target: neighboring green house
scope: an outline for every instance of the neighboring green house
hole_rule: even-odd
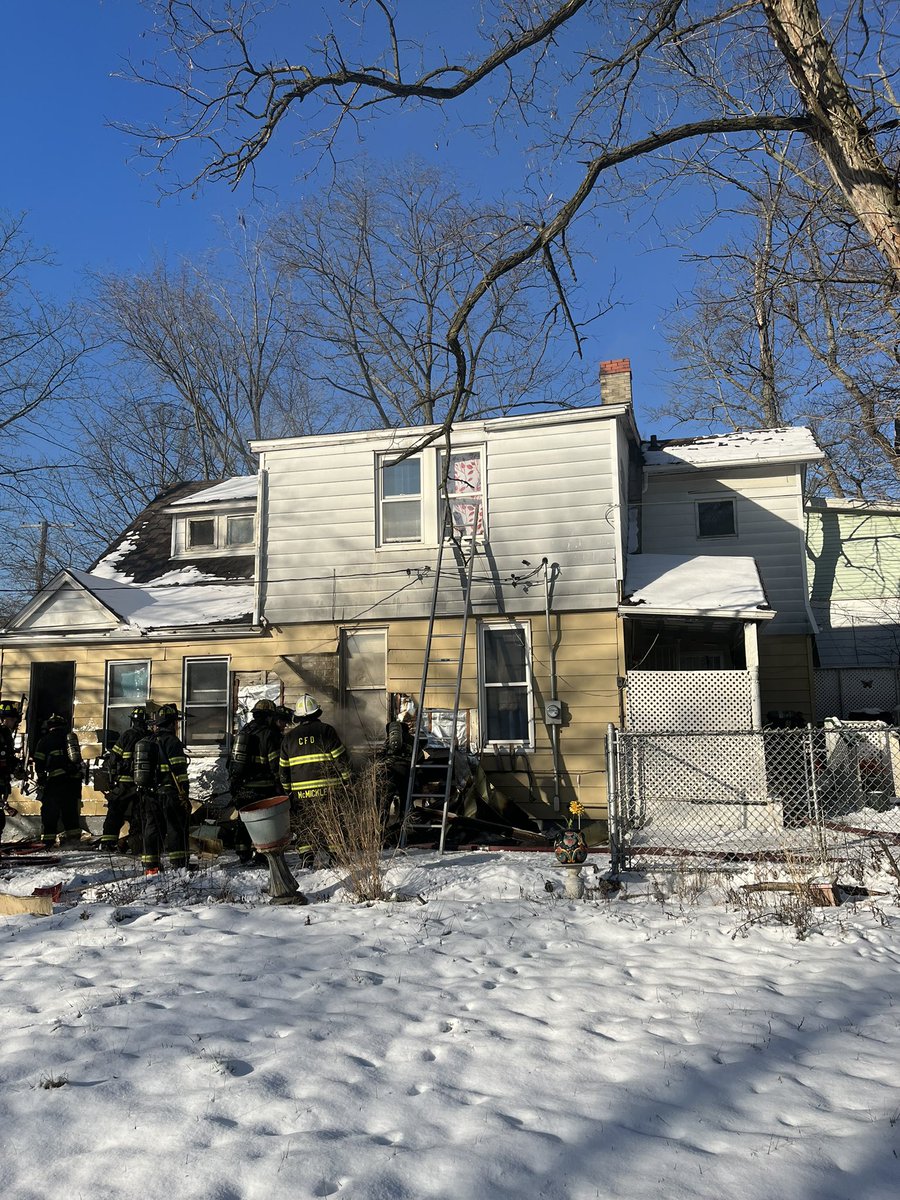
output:
[[[877,717],[894,722],[900,703],[900,503],[841,499],[812,500],[807,509],[807,548],[811,608],[817,624],[816,715],[850,718]]]

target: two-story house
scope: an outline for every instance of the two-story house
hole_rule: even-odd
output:
[[[469,620],[461,682],[461,740],[482,753],[482,765],[497,786],[536,815],[552,817],[576,796],[596,811],[605,803],[603,736],[607,723],[619,721],[618,677],[623,669],[618,606],[624,570],[628,487],[639,478],[638,446],[631,403],[628,361],[603,365],[600,407],[458,423],[448,444],[436,429],[408,428],[255,442],[264,504],[260,536],[259,618],[269,623],[282,660],[294,674],[294,687],[317,694],[349,744],[357,749],[383,734],[384,723],[419,692],[433,597],[437,611],[425,700],[429,720],[439,722],[453,707],[469,554],[475,550]],[[444,556],[435,594],[435,573],[447,502],[456,539]]]
[[[743,706],[736,728],[758,725],[769,708],[811,711],[809,625],[803,546],[802,471],[821,454],[805,429],[661,443],[639,441],[632,413],[630,363],[623,359],[600,364],[601,404],[595,407],[457,423],[449,440],[436,428],[365,431],[254,442],[259,475],[216,484],[187,484],[156,501],[88,572],[63,571],[0,633],[0,682],[4,696],[29,696],[28,741],[51,709],[72,713],[87,755],[95,757],[135,703],[177,701],[184,713],[182,734],[195,763],[214,762],[226,751],[241,706],[262,693],[291,705],[304,690],[315,695],[352,750],[360,755],[383,738],[385,723],[419,696],[428,638],[432,637],[423,710],[428,729],[445,734],[460,681],[459,739],[477,754],[491,781],[534,816],[553,819],[576,797],[599,817],[606,805],[604,735],[608,725],[722,727],[708,701],[736,686]]]

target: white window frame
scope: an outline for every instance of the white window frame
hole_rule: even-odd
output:
[[[143,659],[107,660],[105,672],[105,689],[103,714],[104,730],[111,728],[109,723],[110,701],[110,687],[112,668],[119,667],[135,667],[146,666],[147,672],[147,683],[146,696],[141,700],[135,700],[129,701],[127,708],[129,712],[136,707],[142,705],[147,706],[151,693],[151,679],[152,659],[141,658]],[[116,709],[125,708],[125,705],[115,705]],[[128,728],[129,722],[126,722],[124,728]]]
[[[444,498],[440,491],[444,449],[430,447],[407,457],[418,460],[420,467],[420,535],[416,538],[387,540],[384,535],[384,507],[392,501],[383,495],[383,468],[398,463],[401,455],[396,451],[375,454],[376,549],[396,550],[408,547],[436,547],[443,528],[443,512]],[[478,456],[480,463],[481,487],[481,504],[478,538],[485,537],[487,528],[486,448],[483,443],[471,446],[454,446],[450,454]]]
[[[184,657],[182,661],[182,694],[181,717],[182,734],[185,744],[196,754],[206,754],[217,756],[227,751],[230,745],[232,724],[232,677],[230,656],[224,655],[193,655]],[[226,670],[224,711],[223,738],[221,742],[191,742],[188,738],[188,709],[219,707],[219,705],[205,705],[188,701],[188,678],[189,668],[195,664],[210,664],[219,663],[224,664]]]
[[[486,620],[480,622],[478,627],[479,721],[480,739],[483,747],[515,746],[526,751],[535,750],[534,685],[532,661],[531,621],[509,620]],[[521,632],[525,645],[525,681],[515,686],[525,690],[527,702],[527,740],[512,741],[491,738],[488,733],[488,713],[487,698],[488,692],[508,685],[500,683],[489,683],[486,678],[486,637],[494,630],[506,631],[517,630]]]
[[[255,510],[216,513],[198,512],[177,516],[173,522],[171,557],[176,558],[221,557],[249,555],[255,553],[257,540],[256,515]],[[227,543],[228,522],[237,518],[250,518],[253,522],[252,538],[250,542],[231,545]],[[191,522],[212,521],[214,526],[214,539],[212,545],[191,547],[189,543]]]
[[[713,494],[695,500],[695,529],[698,540],[707,541],[722,539],[735,539],[738,535],[738,515],[735,497],[723,494],[717,495]],[[701,532],[700,523],[700,509],[702,505],[715,504],[721,504],[730,503],[732,509],[733,523],[733,532],[726,533],[705,534]]]
[[[233,552],[246,552],[250,549],[255,548],[256,535],[254,513],[231,513],[223,515],[224,534],[222,547],[226,553]],[[251,529],[249,541],[230,543],[229,538],[229,530],[231,522],[239,520],[244,521],[249,520]]]
[[[478,524],[476,535],[478,539],[485,539],[487,532],[486,460],[485,448],[480,445],[468,447],[452,447],[450,453],[450,457],[474,457],[478,459],[479,465],[480,486],[478,493],[473,493],[480,501]],[[451,509],[463,499],[464,493],[460,491],[451,494]],[[447,451],[441,451],[439,462],[440,477],[438,482],[443,479],[444,461]],[[443,512],[444,497],[441,493],[438,498],[441,527],[443,528],[442,516]],[[472,529],[467,525],[465,531],[461,535],[462,540],[470,541],[472,537]],[[460,526],[456,525],[454,531],[455,537],[460,538]]]

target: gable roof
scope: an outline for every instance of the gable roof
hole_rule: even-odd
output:
[[[693,470],[716,467],[758,466],[776,462],[793,463],[820,461],[825,457],[810,430],[804,427],[785,427],[681,439],[658,440],[654,438],[641,444],[645,468],[652,471]]]

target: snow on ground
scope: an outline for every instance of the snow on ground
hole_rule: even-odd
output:
[[[145,882],[126,859],[64,849],[59,866],[0,865],[1,889],[21,894],[62,881],[62,900],[51,917],[0,917],[3,948],[0,1191],[14,1200],[139,1196],[146,1200],[297,1200],[331,1196],[346,1200],[573,1200],[704,1197],[750,1200],[888,1200],[896,1195],[900,1163],[900,894],[892,876],[878,877],[882,897],[811,911],[805,938],[774,914],[784,895],[756,895],[756,911],[728,903],[728,889],[759,875],[717,875],[702,895],[691,871],[625,876],[625,887],[605,896],[606,859],[592,855],[585,899],[564,898],[561,869],[543,852],[411,852],[391,866],[390,884],[407,902],[351,903],[334,871],[295,871],[312,902],[305,908],[280,908],[267,903],[264,871],[227,863]]]

